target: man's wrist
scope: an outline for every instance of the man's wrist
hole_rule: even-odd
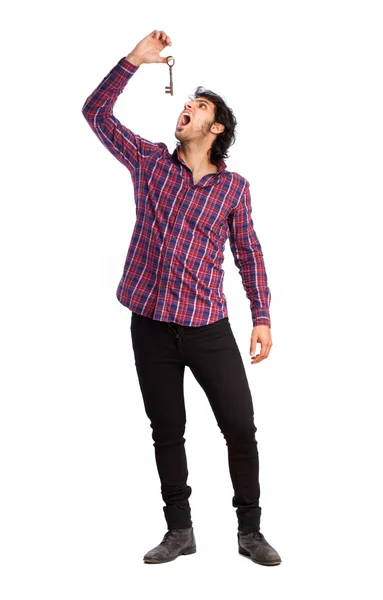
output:
[[[139,67],[143,62],[138,56],[133,54],[134,53],[129,53],[125,58],[127,61],[136,66]]]

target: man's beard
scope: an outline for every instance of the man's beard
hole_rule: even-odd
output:
[[[178,136],[178,132],[176,127],[175,136],[175,137],[181,141],[185,141],[196,140],[203,138],[205,138],[209,133],[210,129],[215,122],[215,120],[211,121],[212,122],[206,121],[200,125],[201,126],[199,130],[191,132],[191,136],[190,137],[186,135],[186,137],[182,137],[182,131],[180,132],[181,134],[181,140]]]

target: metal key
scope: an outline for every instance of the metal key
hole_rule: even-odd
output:
[[[169,67],[170,75],[170,86],[165,86],[165,93],[169,93],[169,94],[173,95],[173,86],[172,69],[173,65],[174,67],[175,62],[174,58],[171,56],[170,56],[166,58],[166,61]]]

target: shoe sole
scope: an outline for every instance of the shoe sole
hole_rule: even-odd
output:
[[[239,553],[240,554],[249,558],[254,562],[261,565],[268,566],[275,566],[279,565],[282,561],[283,560],[277,560],[273,562],[265,562],[259,561],[251,557],[251,554],[247,551],[239,547],[238,551]]]
[[[144,562],[150,564],[159,564],[172,561],[179,557],[179,556],[192,554],[196,552],[196,545],[191,547],[190,547],[182,551],[177,555],[173,557],[163,560],[158,560],[153,558],[147,558],[147,560],[144,556]]]

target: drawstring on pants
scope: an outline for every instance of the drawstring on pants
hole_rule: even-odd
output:
[[[176,335],[175,334],[176,339],[179,337],[178,334],[170,324],[171,323],[167,323],[169,326],[173,331]]]

